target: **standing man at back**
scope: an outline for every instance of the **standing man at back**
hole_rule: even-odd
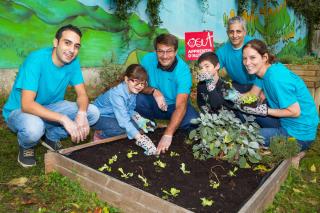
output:
[[[187,129],[191,127],[190,120],[198,117],[198,114],[189,102],[189,96],[192,84],[192,78],[190,70],[187,64],[177,55],[178,45],[178,40],[174,35],[168,34],[161,34],[155,39],[154,44],[155,52],[149,53],[142,59],[141,64],[146,70],[148,74],[148,86],[143,91],[144,94],[139,94],[137,97],[136,111],[144,117],[151,119],[160,119],[169,120],[168,125],[158,145],[157,150],[158,154],[166,152],[169,148],[171,144],[173,135],[178,128]]]
[[[3,109],[3,116],[9,128],[17,134],[19,149],[18,162],[24,167],[30,167],[36,165],[34,152],[34,148],[38,143],[43,135],[46,135],[43,144],[48,148],[55,151],[62,148],[60,140],[70,135],[73,142],[83,141],[88,135],[90,128],[99,118],[99,110],[94,106],[88,104],[88,98],[85,89],[82,74],[77,56],[81,45],[81,31],[76,27],[71,25],[67,25],[60,28],[57,32],[53,41],[54,48],[46,48],[35,51],[31,53],[20,67],[10,95]],[[64,100],[64,96],[68,85],[74,86],[77,97],[77,103],[71,102]]]

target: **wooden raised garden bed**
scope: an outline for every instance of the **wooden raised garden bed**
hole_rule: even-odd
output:
[[[56,171],[80,183],[82,187],[89,191],[94,192],[103,200],[126,212],[251,212],[261,212],[273,199],[281,184],[286,178],[291,162],[287,160],[282,162],[272,173],[263,173],[249,169],[239,169],[233,174],[236,176],[229,175],[229,171],[234,171],[235,166],[224,161],[213,159],[205,161],[200,161],[193,158],[191,146],[184,143],[185,132],[179,131],[175,136],[170,150],[179,156],[170,155],[170,151],[157,158],[153,156],[145,156],[142,149],[134,145],[133,141],[127,140],[125,135],[112,138],[98,142],[85,144],[62,150],[58,153],[49,151],[45,156],[45,173]],[[162,191],[170,192],[173,186],[181,191],[177,197],[168,195]],[[200,198],[204,197],[213,200],[212,206],[202,206]],[[133,176],[127,179],[123,178],[117,169],[121,167],[125,173],[132,172]],[[162,134],[162,129],[150,136],[154,141],[158,141]],[[209,183],[209,179],[219,182],[220,186],[214,190]],[[158,160],[167,164],[164,169],[152,164]],[[112,169],[111,171],[97,171],[105,164],[109,165]],[[144,186],[138,175],[146,177],[149,187]],[[182,162],[186,164],[186,170],[191,172],[184,174],[180,168]],[[131,158],[126,157],[129,151],[135,151],[139,153]],[[111,164],[107,161],[117,154],[117,160]],[[166,200],[160,198],[167,195]]]
[[[315,101],[318,112],[319,112],[320,98],[320,65],[302,65],[286,64],[287,67],[302,78],[306,84],[309,89],[311,94]]]

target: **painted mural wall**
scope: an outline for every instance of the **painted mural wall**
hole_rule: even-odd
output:
[[[153,50],[153,38],[158,34],[165,32],[172,33],[180,39],[179,54],[184,56],[184,32],[210,30],[214,32],[214,41],[216,49],[227,41],[226,22],[228,18],[236,15],[237,0],[226,0],[222,1],[214,0],[201,1],[197,0],[162,0],[160,12],[160,16],[163,23],[153,32],[148,24],[148,18],[145,12],[147,0],[141,0],[138,6],[133,12],[129,20],[129,25],[120,20],[113,14],[115,6],[112,0],[53,0],[49,1],[37,0],[12,0],[8,1],[0,1],[0,68],[17,68],[31,51],[39,48],[51,46],[56,30],[61,26],[69,23],[80,27],[83,33],[81,52],[79,56],[83,67],[101,66],[104,60],[119,64],[123,64],[129,61],[139,60],[147,52]],[[296,17],[291,9],[287,8],[285,1],[279,0],[277,5],[272,5],[268,0],[253,1],[242,16],[248,21],[248,33],[253,36],[265,40],[275,53],[282,54],[294,53],[300,55],[305,54],[306,40],[306,27],[304,21]],[[129,36],[130,40],[125,43],[125,36]]]

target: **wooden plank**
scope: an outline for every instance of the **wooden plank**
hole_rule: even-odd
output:
[[[316,71],[302,70],[292,70],[292,71],[301,77],[308,76],[315,76],[313,77],[317,76],[318,72]]]
[[[278,167],[264,183],[257,191],[246,203],[239,211],[238,213],[256,213],[263,212],[264,209],[270,204],[271,204],[274,198],[275,194],[279,191],[280,187],[280,186],[286,178],[291,164],[291,160],[284,160]]]
[[[93,142],[94,141],[87,143],[71,147],[64,149],[59,150],[58,152],[62,154],[69,154],[73,152],[74,151],[85,148],[93,146],[100,144],[106,143],[113,142],[117,140],[128,138],[126,134],[123,135],[121,135],[104,139]]]

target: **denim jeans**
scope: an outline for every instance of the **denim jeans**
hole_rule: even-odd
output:
[[[7,123],[8,126],[13,132],[17,133],[18,141],[19,145],[25,148],[30,148],[36,146],[40,139],[45,134],[48,139],[56,142],[68,137],[68,133],[63,126],[56,122],[47,121],[37,116],[27,113],[23,113],[20,108],[11,112],[8,118]],[[76,116],[78,111],[78,107],[76,103],[68,101],[61,101],[56,103],[43,106],[51,111],[57,112],[64,115],[68,116],[72,120],[74,120]],[[96,123],[99,118],[100,113],[97,107],[91,104],[89,104],[87,112],[87,117],[90,126]]]
[[[142,116],[152,120],[156,119],[169,120],[170,120],[172,115],[175,110],[175,104],[168,105],[167,111],[163,111],[159,109],[157,104],[153,96],[152,95],[138,94],[137,97],[136,103],[136,107],[135,111],[136,111]],[[188,103],[186,112],[180,124],[180,128],[184,129],[195,128],[193,127],[195,126],[190,123],[191,119],[198,118],[199,116],[198,112],[196,111],[190,103]]]
[[[126,134],[126,129],[119,126],[119,124],[116,118],[107,117],[103,116],[100,116],[99,120],[91,127],[96,130],[101,130],[101,132],[99,135],[100,138],[106,138],[116,136],[123,134]],[[133,120],[131,120],[131,121],[138,130],[139,128]]]
[[[274,136],[283,136],[290,137],[290,136],[284,128],[280,127],[278,128],[262,128],[260,129],[260,133],[264,138],[264,144],[265,146],[269,146],[270,144],[270,139]],[[307,141],[297,140],[301,147],[301,151],[303,151],[309,148],[313,141]]]

